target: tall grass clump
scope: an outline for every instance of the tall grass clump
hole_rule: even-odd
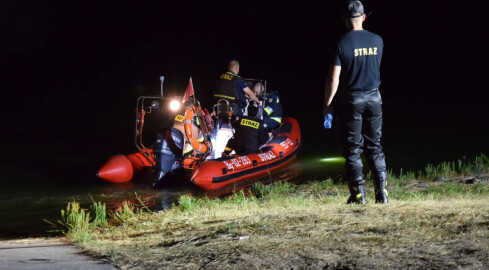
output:
[[[479,155],[481,156],[476,157],[475,161],[474,172],[474,173],[479,174],[486,174],[489,170],[489,157],[488,157],[484,154]]]
[[[262,182],[257,182],[253,184],[251,188],[251,192],[253,193],[255,197],[260,198],[266,196],[268,193],[266,186],[261,183]]]
[[[332,179],[328,179],[324,181],[311,182],[307,184],[307,191],[302,189],[299,187],[297,188],[301,189],[300,191],[305,192],[312,193],[310,194],[320,196],[325,193],[325,191],[333,191],[337,192],[337,188],[338,184],[333,181]]]
[[[74,241],[80,243],[84,243],[91,238],[92,229],[106,227],[111,224],[116,225],[120,225],[124,223],[130,223],[137,222],[137,216],[150,211],[136,193],[136,197],[139,201],[141,205],[136,205],[128,201],[124,201],[118,208],[113,211],[107,211],[106,203],[96,202],[92,199],[92,205],[87,209],[83,209],[78,202],[74,200],[67,205],[66,209],[61,209],[61,219],[54,223],[44,219],[44,221],[50,224],[55,229],[48,231],[50,232],[63,233]]]
[[[297,189],[296,185],[289,182],[276,182],[266,186],[261,183],[256,183],[252,186],[251,191],[254,196],[258,198],[262,198],[266,197],[272,200],[286,197],[292,193]]]
[[[90,235],[90,213],[81,208],[79,203],[75,201],[68,203],[66,210],[61,210],[61,216],[62,220],[57,222],[66,228],[67,232],[74,241],[84,243],[89,239]]]
[[[131,223],[135,221],[136,221],[136,215],[141,214],[142,214],[143,210],[139,208],[135,207],[135,205],[128,201],[123,201],[122,205],[119,206],[115,211],[110,213],[110,215],[112,219],[115,223],[119,225],[125,223]]]
[[[430,180],[445,179],[449,179],[454,177],[463,176],[467,176],[478,175],[483,174],[488,172],[489,168],[489,158],[485,154],[481,154],[474,158],[476,159],[472,161],[463,156],[463,158],[453,162],[443,162],[437,165],[428,164],[425,168],[424,175],[426,177]]]
[[[178,200],[178,204],[181,208],[182,210],[187,211],[192,211],[200,207],[202,203],[202,200],[198,198],[192,196],[186,195],[181,195]]]
[[[241,191],[235,192],[230,196],[226,198],[225,202],[228,202],[233,204],[242,206],[243,205],[250,201],[254,201],[256,198],[255,196],[251,195],[247,196],[243,190],[239,190]]]
[[[91,210],[94,216],[92,222],[92,226],[99,227],[104,227],[108,225],[106,208],[106,204],[104,203],[98,202],[94,202],[91,206]]]

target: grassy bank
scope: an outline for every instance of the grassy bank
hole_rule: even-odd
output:
[[[346,185],[335,183],[331,180],[319,181],[298,185],[283,183],[265,186],[256,184],[247,195],[241,192],[225,198],[212,199],[181,196],[177,206],[161,212],[153,212],[127,204],[107,215],[102,203],[87,211],[76,207],[76,203],[71,203],[65,212],[62,223],[68,228],[67,236],[93,254],[106,257],[123,269],[356,269],[383,269],[406,268],[441,269],[459,268],[484,269],[489,265],[489,176],[489,160],[483,155],[472,161],[451,162],[433,166],[429,165],[424,172],[406,173],[396,176],[390,175],[388,186],[391,201],[389,205],[374,205],[373,188],[368,180],[366,206],[344,204],[349,194]]]

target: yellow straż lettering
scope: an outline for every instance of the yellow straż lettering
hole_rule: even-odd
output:
[[[184,116],[182,115],[178,115],[175,117],[175,121],[182,122],[183,122],[184,118]]]
[[[241,125],[248,126],[253,128],[258,129],[259,125],[259,122],[252,121],[247,119],[242,119],[240,123]]]
[[[354,55],[355,57],[360,56],[377,55],[378,48],[376,47],[370,47],[368,48],[360,48],[354,49]]]
[[[232,80],[232,77],[230,75],[226,74],[223,74],[219,77],[222,79],[228,80]]]

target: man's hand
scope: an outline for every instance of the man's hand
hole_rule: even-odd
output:
[[[323,108],[323,112],[322,114],[323,120],[325,116],[329,113],[333,113],[333,108],[330,104],[329,106],[324,105]]]

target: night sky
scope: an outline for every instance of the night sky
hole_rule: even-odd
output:
[[[322,130],[321,110],[331,45],[345,30],[339,15],[345,1],[224,1],[137,1],[127,2],[83,1],[1,1],[0,6],[0,67],[0,85],[3,97],[0,109],[2,148],[1,181],[15,177],[51,177],[60,168],[73,171],[74,175],[93,176],[94,172],[111,154],[134,152],[132,140],[136,99],[140,95],[158,94],[160,90],[159,76],[165,75],[165,95],[183,95],[188,79],[192,75],[197,97],[206,107],[210,107],[212,88],[219,73],[225,71],[229,59],[240,60],[242,77],[267,79],[268,86],[280,92],[285,108],[285,115],[295,117],[300,121],[304,139],[303,155],[314,154],[332,155],[340,152],[335,133]],[[486,31],[481,27],[485,10],[471,2],[452,4],[442,1],[363,1],[366,11],[372,12],[363,27],[382,36],[385,47],[381,70],[382,92],[384,103],[384,145],[388,164],[394,168],[416,166],[430,162],[446,161],[489,151],[487,66]]]

